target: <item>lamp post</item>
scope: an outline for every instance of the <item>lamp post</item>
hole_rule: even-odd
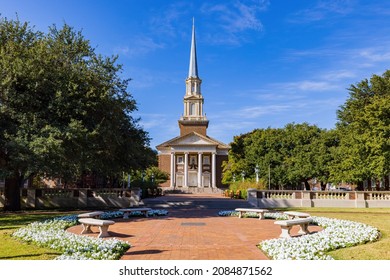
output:
[[[268,174],[269,180],[269,188],[267,189],[270,189],[271,185],[271,176],[270,178],[271,174],[270,176],[271,172],[270,165],[269,163],[269,170]]]
[[[151,174],[151,180],[153,184],[154,182],[154,173]]]
[[[255,169],[256,179],[256,183],[260,182],[259,181],[259,175],[258,177],[259,169],[258,165],[257,163]]]
[[[241,176],[242,174],[242,180],[244,183],[245,179],[245,171],[242,171]]]
[[[233,172],[233,182],[237,181],[236,180],[236,176]]]

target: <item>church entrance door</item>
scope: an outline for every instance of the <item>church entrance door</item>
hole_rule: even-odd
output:
[[[188,183],[190,187],[196,187],[198,185],[197,182],[198,181],[197,178],[197,172],[195,171],[190,171],[188,175],[189,175],[189,179]]]

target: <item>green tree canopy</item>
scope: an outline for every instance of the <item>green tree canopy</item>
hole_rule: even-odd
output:
[[[259,172],[259,177],[268,182],[269,171],[271,173],[270,180],[272,186],[287,186],[296,187],[304,182],[307,189],[309,186],[308,181],[313,178],[317,178],[323,182],[327,181],[329,173],[327,163],[331,158],[331,148],[335,140],[333,135],[329,131],[321,129],[314,125],[310,125],[306,123],[300,124],[291,123],[282,128],[277,128],[257,129],[249,133],[235,137],[229,152],[229,159],[227,163],[224,167],[224,181],[227,182],[231,181],[233,173],[238,175],[243,171],[250,177],[255,177],[255,168],[257,165]]]
[[[357,183],[372,178],[380,179],[390,173],[390,71],[388,70],[382,76],[374,75],[369,79],[365,79],[349,88],[349,97],[345,103],[337,112],[338,120],[337,129],[340,135],[340,144],[338,148],[335,152],[335,161],[332,170],[332,177],[339,180],[351,181]]]
[[[34,30],[28,23],[0,18],[0,175],[6,177],[6,195],[9,199],[14,198],[13,203],[6,201],[6,207],[17,208],[18,185],[30,174],[44,174],[72,180],[86,171],[93,171],[108,177],[132,169],[145,168],[155,160],[155,152],[150,149],[148,134],[138,124],[138,119],[133,118],[132,113],[137,109],[135,100],[127,90],[129,79],[121,78],[122,66],[117,63],[117,57],[104,57],[96,53],[82,34],[66,24],[59,29],[55,26],[51,26],[47,34]]]

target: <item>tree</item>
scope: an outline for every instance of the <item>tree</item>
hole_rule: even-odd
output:
[[[316,177],[322,181],[326,181],[329,175],[327,163],[331,157],[331,148],[334,143],[332,134],[314,125],[310,125],[306,123],[300,124],[291,123],[282,128],[277,129],[273,128],[261,129],[257,129],[249,133],[234,138],[234,142],[232,143],[228,161],[224,168],[224,177],[226,181],[230,181],[232,173],[240,174],[243,170],[248,177],[255,177],[255,167],[258,166],[259,176],[264,182],[270,180],[270,186],[288,187],[286,186],[298,187],[304,182],[306,189],[310,189],[309,180]]]
[[[285,141],[287,156],[285,159],[285,163],[287,166],[287,173],[288,180],[291,184],[296,185],[303,181],[306,190],[310,190],[309,180],[322,175],[323,166],[324,162],[319,162],[318,158],[321,156],[323,151],[320,150],[321,137],[325,132],[316,126],[304,123],[302,124],[289,124],[285,126]]]
[[[6,199],[5,210],[20,210],[19,189],[25,178],[33,174],[40,174],[72,180],[86,172],[94,171],[105,176],[115,176],[126,170],[148,167],[151,163],[154,153],[149,147],[149,136],[138,124],[138,119],[132,118],[132,113],[137,109],[135,101],[127,89],[130,80],[121,78],[122,66],[117,64],[117,57],[104,57],[96,53],[82,34],[66,24],[60,29],[55,26],[50,27],[47,34],[33,30],[28,24],[15,20],[0,19],[0,175],[6,178],[5,191]]]
[[[390,173],[390,71],[388,70],[382,76],[374,75],[369,80],[365,79],[349,88],[349,97],[345,103],[337,112],[338,119],[337,128],[340,138],[340,144],[335,151],[335,160],[332,166],[331,174],[334,180],[343,180],[358,183],[368,179],[375,178],[379,180]]]

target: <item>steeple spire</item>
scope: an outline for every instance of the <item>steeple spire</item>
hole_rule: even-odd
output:
[[[182,116],[179,121],[180,132],[181,136],[189,133],[194,131],[202,135],[206,136],[206,131],[209,122],[206,117],[203,111],[203,106],[204,100],[201,91],[201,85],[202,81],[198,75],[196,50],[195,31],[194,20],[193,18],[192,36],[189,71],[188,76],[185,82],[186,84],[186,92],[184,98],[184,111]]]
[[[192,36],[191,49],[190,54],[190,58],[189,71],[188,78],[192,77],[194,78],[198,78],[197,58],[196,54],[196,50],[195,31],[194,19],[193,17]]]

